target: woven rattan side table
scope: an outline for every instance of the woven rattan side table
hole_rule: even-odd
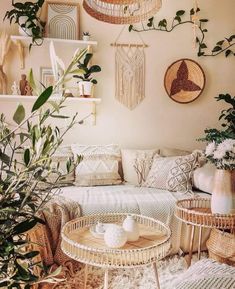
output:
[[[105,268],[104,289],[108,289],[108,269],[121,268],[133,268],[152,264],[156,280],[157,288],[160,288],[156,263],[159,260],[163,259],[169,252],[171,245],[170,239],[171,233],[170,228],[161,222],[152,218],[131,214],[139,224],[140,234],[139,240],[135,242],[127,242],[124,247],[117,249],[111,249],[106,246],[103,239],[95,238],[90,232],[90,227],[98,222],[107,223],[112,223],[121,224],[127,216],[127,214],[104,214],[102,215],[94,215],[82,217],[66,223],[62,230],[62,242],[61,246],[64,253],[73,259],[86,264],[85,269],[85,273],[84,288],[86,288],[87,274],[87,265],[102,267],[101,268]]]
[[[193,198],[191,199],[185,199],[177,201],[176,204],[175,214],[177,218],[186,223],[192,225],[191,235],[190,239],[189,262],[190,267],[191,263],[193,248],[193,244],[195,232],[195,227],[198,226],[199,228],[198,258],[200,259],[201,251],[201,246],[202,228],[215,228],[223,230],[230,230],[233,232],[235,229],[235,214],[229,214],[225,215],[221,214],[212,214],[210,209],[211,205],[211,202],[209,198]]]

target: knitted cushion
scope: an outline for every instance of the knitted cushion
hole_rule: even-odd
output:
[[[119,163],[121,158],[119,146],[113,145],[99,146],[95,145],[91,146],[79,145],[72,145],[71,147],[75,158],[78,156],[82,156],[83,158],[81,162],[77,165],[75,173],[75,185],[80,186],[110,185],[119,184],[122,182],[119,172]]]

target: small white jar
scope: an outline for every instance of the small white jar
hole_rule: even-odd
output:
[[[109,248],[120,248],[125,245],[125,244],[127,240],[127,235],[125,231],[121,226],[114,224],[110,224],[107,228],[104,235],[104,240],[106,244]]]
[[[133,217],[134,216],[128,215],[124,221],[123,223],[123,227],[127,234],[127,240],[130,241],[136,241],[138,240],[140,235],[139,233],[139,229],[138,224]]]

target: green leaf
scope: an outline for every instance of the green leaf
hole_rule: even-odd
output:
[[[46,103],[46,102],[50,97],[51,96],[53,91],[53,87],[51,86],[50,86],[45,90],[43,91],[36,101],[33,106],[32,111],[33,112],[37,110],[43,105]]]
[[[200,46],[201,49],[207,48],[207,45],[205,43],[201,43]]]
[[[181,16],[185,14],[185,11],[184,10],[180,10],[176,12],[177,17],[178,16]]]
[[[231,35],[228,40],[230,42],[234,40],[235,39],[235,35]]]
[[[20,223],[15,226],[13,230],[14,230],[14,233],[18,235],[19,234],[25,233],[26,232],[33,228],[38,222],[37,220],[33,219],[29,220],[27,220]]]
[[[181,23],[181,17],[177,16],[174,18],[174,19],[180,23]]]
[[[207,19],[199,19],[200,22],[205,22],[203,23],[210,21]]]
[[[58,115],[51,115],[52,118],[67,119],[70,118],[68,116]]]
[[[32,251],[27,253],[23,256],[26,257],[24,258],[31,259],[39,255],[39,251]]]
[[[37,88],[34,78],[33,70],[31,68],[28,76],[28,81],[32,89],[36,92],[37,90]]]
[[[133,29],[133,25],[129,25],[128,30],[130,33]]]
[[[19,104],[14,114],[13,119],[18,125],[24,120],[25,116],[25,110],[23,105],[21,104]]]
[[[84,66],[87,67],[93,55],[92,53],[87,53],[84,60]]]
[[[212,53],[218,52],[222,50],[223,49],[219,46],[215,46],[212,51]]]
[[[4,163],[9,166],[10,164],[10,157],[4,153],[1,152],[1,149],[0,152],[0,160]]]
[[[194,8],[193,7],[190,11],[190,14],[191,16],[195,14]]]
[[[205,52],[201,51],[199,51],[197,55],[198,55],[198,57],[202,56],[206,53]]]
[[[219,46],[223,45],[224,41],[225,40],[220,40],[222,41],[219,41],[215,44]]]
[[[232,51],[228,49],[227,51],[226,49],[225,56],[228,57],[232,52]]]
[[[28,149],[26,149],[24,153],[24,161],[26,165],[27,167],[30,161],[30,150]]]

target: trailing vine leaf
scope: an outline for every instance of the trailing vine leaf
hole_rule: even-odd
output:
[[[37,110],[44,104],[45,104],[52,94],[53,90],[53,88],[54,87],[50,86],[45,90],[43,91],[41,95],[40,95],[36,101],[33,106],[32,111],[33,112]]]
[[[160,31],[171,32],[175,29],[180,25],[192,24],[194,25],[196,20],[192,16],[201,11],[199,7],[197,9],[193,8],[189,10],[189,19],[185,20],[186,12],[185,10],[178,10],[175,15],[171,22],[171,25],[167,25],[170,23],[165,19],[158,21],[157,25],[154,25],[155,19],[154,17],[150,18],[146,24],[146,27],[143,22],[139,29],[138,25],[129,25],[129,32],[143,32],[151,30]],[[199,21],[199,25],[197,25],[200,35],[200,36],[197,35],[195,40],[198,45],[198,49],[197,53],[198,57],[205,56],[203,57],[216,56],[224,52],[226,57],[233,55],[235,56],[235,52],[230,48],[235,46],[235,35],[232,35],[224,40],[217,41],[215,46],[210,52],[206,52],[202,50],[208,48],[205,39],[205,34],[209,32],[204,26],[209,20],[205,18],[202,18],[197,21]]]

